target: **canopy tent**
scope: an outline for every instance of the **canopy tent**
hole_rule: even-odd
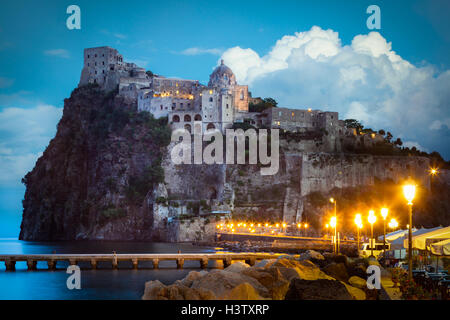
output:
[[[450,239],[445,240],[441,241],[434,243],[433,242],[430,246],[431,253],[438,256],[449,256],[450,254]]]
[[[391,249],[398,250],[407,248],[408,229],[404,230],[399,230],[403,232],[398,234],[394,235],[393,240],[390,240],[387,236],[386,239],[391,245]],[[434,227],[436,228],[425,229],[427,228],[415,229],[413,227],[413,231],[412,233],[413,237],[433,231],[443,228],[441,227]],[[404,242],[406,239],[406,247],[404,247]]]
[[[397,230],[393,232],[386,234],[386,241],[391,242],[399,238],[404,236],[406,233],[406,236],[408,232],[407,228],[406,230]],[[381,241],[383,240],[383,235],[382,235],[378,237],[378,240]],[[418,230],[415,228],[413,228],[412,232],[416,232]]]
[[[431,243],[440,241],[450,239],[450,226],[445,228],[439,227],[438,229],[417,235],[413,235],[412,240],[412,249],[425,250],[429,249]],[[408,246],[408,239],[406,238],[403,242],[405,248],[409,247]]]

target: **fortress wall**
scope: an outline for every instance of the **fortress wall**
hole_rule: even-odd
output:
[[[352,187],[362,185],[372,185],[376,177],[381,180],[392,179],[394,182],[399,183],[410,176],[421,185],[429,189],[429,159],[422,157],[405,157],[344,154],[346,155],[318,153],[320,154],[302,154],[301,190],[301,195],[304,196],[314,191],[328,192],[335,187],[339,188]]]

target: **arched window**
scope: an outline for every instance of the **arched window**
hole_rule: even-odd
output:
[[[194,118],[194,121],[201,121],[202,120],[201,115],[197,114],[196,114]]]
[[[213,102],[213,98],[211,96],[209,99],[210,102]]]
[[[191,125],[189,124],[185,124],[184,129],[185,127],[185,131],[186,129],[190,134],[191,132]]]
[[[172,119],[173,122],[180,122],[180,117],[178,115],[174,115]]]
[[[244,100],[244,93],[242,89],[240,95],[240,100]]]
[[[215,127],[213,123],[208,123],[207,128],[207,130],[215,129]]]
[[[186,114],[184,117],[184,122],[190,122],[191,120],[191,116]]]

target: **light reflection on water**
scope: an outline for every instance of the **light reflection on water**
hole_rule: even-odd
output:
[[[57,271],[48,271],[46,262],[38,262],[37,271],[27,271],[26,262],[16,262],[16,272],[6,272],[4,263],[0,261],[0,299],[140,299],[144,291],[145,282],[151,280],[158,280],[166,284],[171,283],[186,276],[190,271],[199,269],[199,261],[186,261],[183,269],[177,270],[175,261],[161,261],[158,270],[153,270],[151,262],[139,263],[139,270],[132,270],[130,262],[119,262],[119,270],[112,270],[109,262],[98,262],[98,270],[91,270],[89,263],[80,263],[81,270],[81,290],[67,290],[66,281],[69,275],[64,271],[68,264],[64,262],[58,262]],[[0,254],[19,254],[80,253],[125,253],[177,253],[180,249],[181,253],[198,253],[215,252],[214,248],[194,246],[190,244],[104,241],[50,242],[28,242],[11,239],[0,239]]]

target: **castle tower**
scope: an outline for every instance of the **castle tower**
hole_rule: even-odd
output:
[[[225,65],[223,60],[221,60],[221,64],[216,68],[210,76],[208,86],[216,89],[221,92],[231,94],[233,97],[233,104],[235,112],[248,112],[248,86],[242,86],[237,84],[236,78],[233,72],[229,67]]]

